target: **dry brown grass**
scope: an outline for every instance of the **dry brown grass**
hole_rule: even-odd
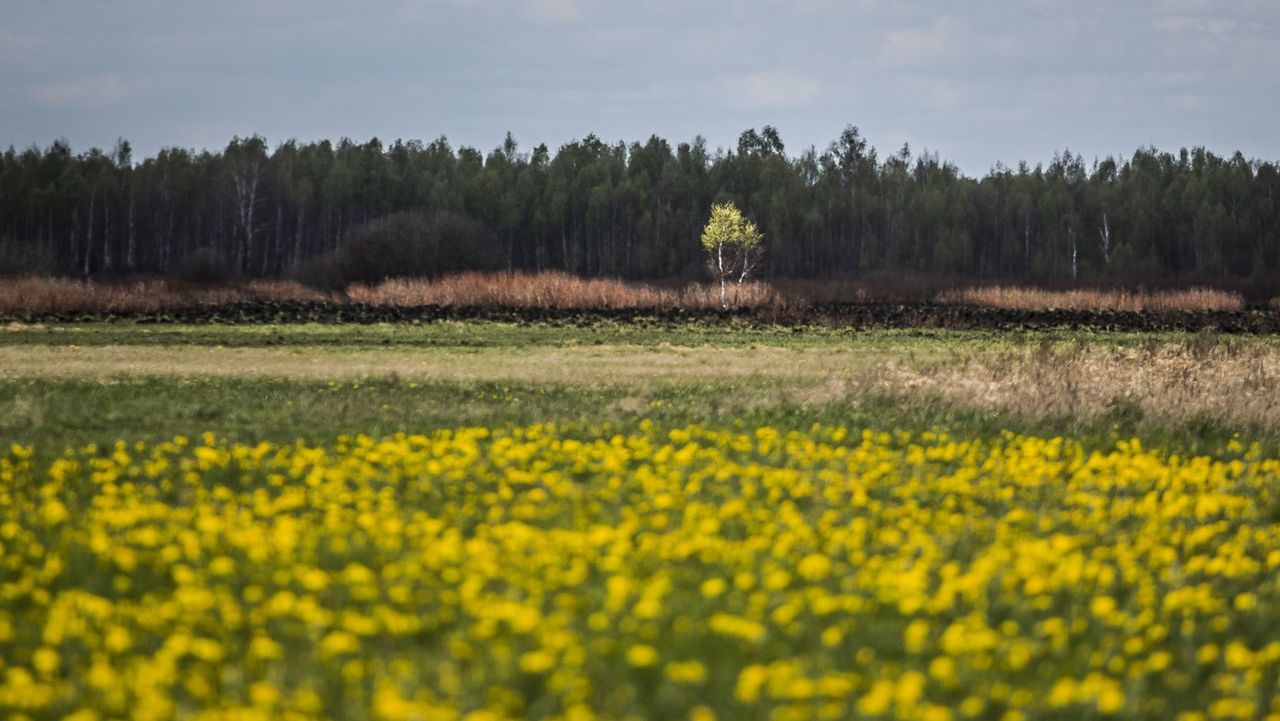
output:
[[[1137,291],[1118,289],[1083,289],[1056,291],[1027,287],[1005,286],[985,286],[951,290],[941,293],[938,298],[941,302],[962,305],[1023,310],[1046,310],[1050,309],[1092,311],[1108,310],[1129,311],[1234,311],[1244,308],[1244,300],[1239,294],[1203,287],[1179,290]]]
[[[900,358],[888,361],[876,383],[880,390],[893,393],[934,395],[957,405],[1027,417],[1051,417],[1083,421],[1109,415],[1158,427],[1203,419],[1225,423],[1233,427],[1274,430],[1280,427],[1280,348],[1273,344],[1232,344],[1195,336],[1178,343],[1147,343],[1136,346],[1117,346],[1045,342],[1023,349],[1007,349],[995,354],[959,355],[941,362],[921,362]]]
[[[372,286],[356,285],[347,290],[347,297],[352,301],[376,305],[416,306],[427,305],[490,307],[569,308],[577,309],[598,308],[612,309],[639,308],[717,308],[721,306],[718,286],[707,284],[691,284],[681,287],[669,287],[604,278],[583,278],[559,272],[548,272],[539,274],[504,274],[462,273],[435,280],[417,279],[395,279]],[[758,282],[750,282],[729,289],[730,304],[751,307],[781,305],[784,298],[771,286]]]
[[[668,284],[625,281],[608,278],[583,278],[555,271],[537,274],[463,273],[438,279],[396,279],[369,286],[357,285],[335,297],[287,280],[257,280],[217,286],[204,286],[162,279],[109,283],[52,278],[0,279],[0,313],[87,312],[149,312],[259,300],[324,300],[375,305],[572,309],[715,309],[720,307],[719,286],[709,283]],[[1026,310],[1229,311],[1245,307],[1240,294],[1209,288],[1143,291],[1115,289],[1050,290],[1031,287],[1003,286],[962,287],[959,280],[909,276],[880,276],[861,279],[752,281],[729,289],[731,307],[795,309],[830,303],[908,303],[932,300],[959,305]],[[1270,303],[1280,311],[1280,297]]]
[[[232,285],[213,287],[197,286],[158,279],[145,280],[127,283],[107,283],[51,278],[21,278],[0,280],[0,312],[94,312],[107,313],[130,312],[155,312],[178,308],[218,305],[238,301],[271,300],[315,300],[325,297],[295,282],[256,280]]]

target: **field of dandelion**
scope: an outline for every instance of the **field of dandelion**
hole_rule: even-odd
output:
[[[10,327],[0,341],[0,716],[36,719],[889,719],[1280,718],[1280,346],[1274,339],[1060,333],[1027,335],[682,327],[527,328],[493,323],[429,326],[118,326]]]

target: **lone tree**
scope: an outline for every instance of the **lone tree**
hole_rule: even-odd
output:
[[[734,301],[736,305],[741,285],[759,262],[762,253],[761,242],[763,237],[755,224],[745,218],[732,202],[713,205],[711,215],[701,235],[702,246],[709,252],[708,266],[720,284],[722,307],[728,309],[727,281],[736,275]]]

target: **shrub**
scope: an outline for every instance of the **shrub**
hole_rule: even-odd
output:
[[[396,213],[376,219],[354,230],[345,245],[333,253],[309,264],[299,275],[301,280],[318,288],[334,291],[353,283],[376,283],[393,278],[417,277],[432,278],[448,273],[470,270],[486,271],[501,268],[502,252],[496,238],[481,223],[450,213],[428,214],[416,211]]]
[[[6,277],[47,274],[52,269],[52,261],[46,249],[34,243],[21,243],[5,238],[0,238],[0,277]]]
[[[1155,291],[1093,288],[1058,291],[1032,287],[1000,286],[987,286],[953,290],[939,294],[938,301],[951,304],[1024,310],[1044,310],[1048,309],[1100,311],[1105,310],[1142,312],[1147,311],[1238,311],[1244,307],[1244,300],[1239,294],[1211,288],[1198,287]]]
[[[483,307],[592,309],[597,308],[692,308],[713,309],[721,307],[719,286],[693,283],[680,286],[665,286],[606,278],[583,278],[560,272],[551,271],[536,274],[514,273],[458,273],[435,279],[393,279],[370,285],[356,284],[347,289],[347,296],[351,301],[376,305],[420,306],[429,305]],[[748,281],[741,286],[739,296],[742,305],[753,307],[780,307],[784,299],[769,285],[756,281]]]
[[[233,275],[230,265],[213,251],[207,248],[200,248],[182,260],[173,271],[174,278],[190,283],[199,284],[215,284],[224,283],[231,279]]]
[[[326,292],[339,292],[345,290],[347,283],[344,278],[340,254],[336,251],[303,261],[294,275],[296,280],[306,286],[313,289]]]

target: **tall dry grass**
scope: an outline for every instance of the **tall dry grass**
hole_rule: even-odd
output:
[[[1242,309],[1245,304],[1243,298],[1238,294],[1210,288],[1199,287],[1179,290],[1135,291],[1120,289],[1081,289],[1057,291],[1026,287],[1006,286],[983,286],[946,291],[937,296],[940,302],[972,306],[1023,310],[1144,311],[1234,311]]]
[[[679,287],[669,287],[604,278],[583,278],[559,272],[547,272],[539,274],[490,274],[473,272],[453,275],[438,279],[397,279],[370,286],[358,285],[349,288],[346,295],[351,301],[375,305],[418,306],[424,305],[561,309],[615,309],[660,308],[712,309],[721,307],[719,286],[711,284],[690,284]],[[747,307],[780,306],[784,304],[784,296],[771,286],[760,282],[750,282],[728,288],[730,305]]]
[[[109,283],[53,278],[18,278],[0,280],[0,312],[90,312],[109,313],[132,312],[157,312],[178,308],[213,306],[239,301],[318,300],[325,296],[295,282],[258,280],[232,285],[212,287],[190,285],[161,279],[154,279],[125,283]]]
[[[1280,430],[1280,353],[1270,344],[1241,343],[1201,334],[1174,343],[1144,342],[1130,347],[1077,341],[1055,343],[1048,341],[993,352],[956,350],[946,359],[923,363],[913,358],[892,358],[875,368],[873,391],[909,396],[934,397],[965,407],[1025,417],[1072,419],[1079,422],[1110,415],[1118,421],[1143,422],[1156,429],[1202,421],[1274,433]]]
[[[436,279],[397,279],[371,285],[356,285],[334,296],[288,280],[258,280],[213,286],[163,279],[108,283],[44,277],[0,279],[0,313],[84,312],[88,313],[149,312],[241,302],[295,300],[379,305],[570,309],[717,309],[721,304],[718,285],[711,283],[666,284],[625,281],[608,278],[583,278],[560,272],[506,274],[467,272]],[[932,300],[959,305],[1026,310],[1229,311],[1245,307],[1241,294],[1209,288],[1157,290],[1088,289],[1058,290],[1017,286],[964,286],[960,279],[879,276],[859,279],[753,281],[729,288],[730,306],[792,310],[832,303],[912,303]],[[1273,299],[1270,306],[1280,311],[1280,298]]]

